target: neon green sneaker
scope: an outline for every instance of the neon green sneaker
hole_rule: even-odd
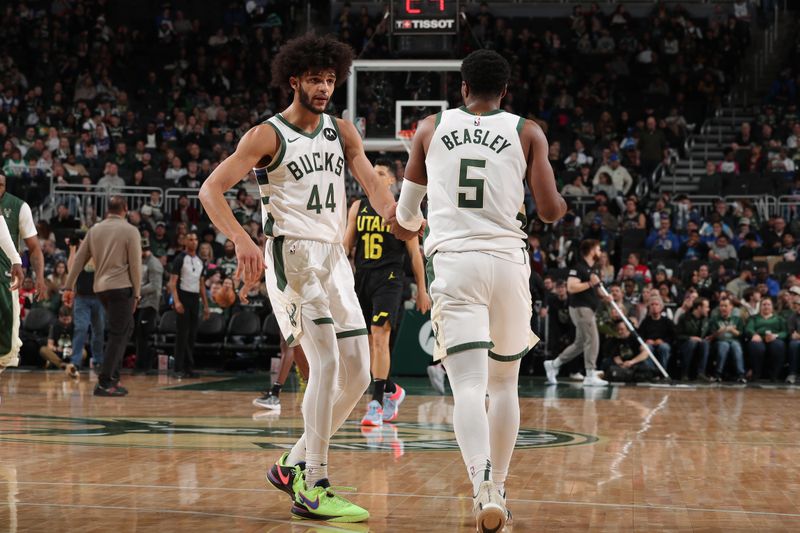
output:
[[[291,511],[294,516],[302,519],[319,520],[334,522],[361,522],[369,519],[369,512],[336,494],[327,479],[321,479],[310,489],[303,483],[303,489],[297,490],[294,504]]]

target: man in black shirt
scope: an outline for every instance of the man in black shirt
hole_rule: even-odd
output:
[[[426,291],[425,276],[418,238],[403,242],[393,236],[388,225],[366,199],[356,200],[350,207],[344,242],[345,250],[349,252],[354,248],[356,292],[366,321],[370,326],[371,369],[373,377],[373,395],[361,424],[368,426],[381,426],[384,421],[390,421],[396,418],[399,405],[405,397],[404,389],[390,380],[390,336],[401,309],[404,282],[404,262],[407,253],[410,258],[417,287],[416,306],[423,315],[430,309],[430,300]],[[392,161],[378,160],[374,167],[377,175],[383,179],[389,189],[396,183]]]
[[[171,265],[169,285],[173,300],[174,309],[178,315],[175,348],[175,372],[183,377],[190,378],[195,377],[193,353],[200,311],[199,304],[203,303],[203,316],[206,320],[209,315],[209,310],[205,288],[205,275],[203,261],[197,256],[198,238],[196,233],[191,232],[186,235],[184,242],[185,250],[177,254]]]
[[[623,321],[616,321],[614,326],[616,337],[609,340],[607,353],[612,359],[608,372],[609,379],[628,381],[639,381],[650,377],[656,369],[645,349],[632,334]]]
[[[73,329],[72,313],[70,307],[62,306],[59,312],[58,321],[50,326],[47,345],[40,348],[40,356],[48,362],[58,368],[65,370],[70,377],[77,378],[79,375],[76,366],[70,362],[72,354],[73,340]]]
[[[675,325],[672,320],[663,315],[664,306],[661,298],[657,296],[651,298],[648,304],[648,314],[642,322],[638,329],[640,335],[646,342],[659,360],[659,361],[666,370],[671,356],[671,345],[674,341],[675,331]]]
[[[576,328],[576,340],[555,359],[544,363],[548,383],[556,385],[559,368],[582,353],[584,354],[585,376],[583,386],[605,386],[609,383],[598,376],[596,366],[600,342],[595,313],[600,301],[595,289],[600,283],[600,279],[593,269],[601,254],[601,248],[598,240],[588,239],[582,242],[580,246],[581,257],[570,271],[567,284],[569,296],[569,314]]]

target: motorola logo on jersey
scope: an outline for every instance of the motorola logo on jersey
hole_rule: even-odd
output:
[[[324,128],[323,133],[324,137],[329,141],[333,141],[337,139],[339,137],[338,136],[335,130],[331,128]]]

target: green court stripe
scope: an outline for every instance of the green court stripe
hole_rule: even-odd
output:
[[[332,318],[328,317],[324,317],[320,318],[314,319],[312,321],[313,323],[318,325],[327,324],[334,324],[334,322]]]
[[[285,139],[279,128],[273,123],[268,121],[267,123],[274,129],[280,141],[280,145],[278,153],[269,164],[266,169],[268,173],[275,170],[279,166],[283,159],[286,151],[286,146],[287,144]]]
[[[479,341],[471,342],[465,343],[451,347],[446,349],[446,354],[449,355],[468,350],[473,349],[490,349],[494,347],[493,342]]]
[[[339,129],[337,122],[336,117],[329,115],[328,115],[330,118],[334,128],[337,134],[342,150],[343,154],[345,150],[344,140]]]
[[[368,335],[369,333],[368,329],[364,328],[362,329],[352,330],[340,332],[336,334],[336,339],[340,339],[358,336],[363,335]]]
[[[284,261],[283,249],[284,237],[280,236],[273,239],[273,259],[278,289],[282,291],[286,288],[287,284]]]
[[[506,356],[497,354],[489,350],[489,356],[490,358],[500,362],[512,362],[522,358],[530,351],[527,348],[519,353],[514,355],[510,355]]]

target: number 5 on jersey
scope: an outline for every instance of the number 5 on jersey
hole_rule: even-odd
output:
[[[311,194],[307,204],[307,209],[315,211],[318,215],[322,212],[323,206],[320,201],[319,189],[317,185],[314,185],[311,191]],[[333,183],[330,183],[328,189],[325,200],[325,203],[324,207],[329,209],[334,213],[336,206],[334,194],[334,187]]]
[[[460,163],[459,188],[470,189],[470,192],[458,192],[458,208],[481,209],[484,205],[484,191],[485,177],[468,177],[470,167],[481,168],[485,168],[486,164],[486,160],[470,159],[461,159]]]

